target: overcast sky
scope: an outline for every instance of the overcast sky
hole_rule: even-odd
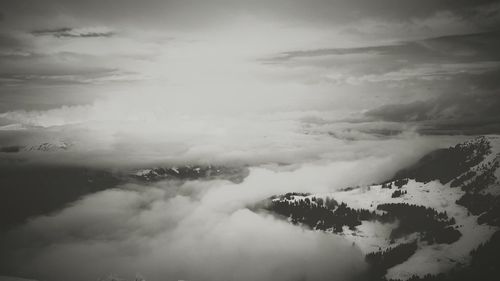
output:
[[[494,1],[354,1],[299,0],[251,1],[234,0],[104,1],[27,1],[2,1],[0,13],[0,124],[4,138],[1,145],[13,145],[20,141],[28,142],[25,137],[14,138],[20,129],[29,130],[39,138],[50,130],[50,135],[78,135],[80,139],[101,140],[100,146],[126,147],[123,135],[151,148],[151,139],[169,139],[171,143],[185,144],[194,139],[211,143],[214,147],[204,147],[197,157],[205,157],[207,150],[233,145],[238,152],[257,147],[276,147],[275,141],[290,140],[292,147],[301,146],[304,131],[348,139],[413,132],[424,134],[483,134],[500,132],[500,86],[497,78],[500,73],[500,4]]]

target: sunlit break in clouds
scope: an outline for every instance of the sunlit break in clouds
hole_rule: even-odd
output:
[[[499,259],[493,250],[500,244],[500,156],[500,5],[499,1],[283,0],[255,1],[233,0],[99,0],[2,1],[0,8],[0,252],[0,281],[168,280],[207,281],[426,280],[496,280],[500,273],[490,264]]]

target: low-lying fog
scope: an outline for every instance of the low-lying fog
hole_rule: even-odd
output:
[[[42,280],[97,280],[111,276],[132,280],[139,277],[151,280],[320,280],[333,277],[338,280],[350,280],[362,276],[367,266],[359,249],[339,236],[301,229],[254,208],[258,202],[272,195],[288,192],[325,192],[344,187],[381,181],[391,176],[396,170],[410,163],[431,149],[447,145],[452,138],[424,137],[409,133],[391,137],[377,137],[355,140],[340,140],[328,134],[307,135],[301,141],[303,146],[297,145],[297,139],[290,140],[293,146],[280,149],[276,141],[274,152],[259,144],[262,149],[253,148],[254,155],[243,156],[239,151],[229,147],[219,155],[216,149],[209,158],[220,164],[232,154],[238,155],[241,164],[249,165],[249,174],[240,184],[221,179],[181,181],[167,180],[147,184],[134,182],[120,184],[111,189],[89,194],[51,213],[39,215],[1,235],[1,270],[9,275]],[[113,168],[124,171],[134,165],[145,167],[143,158],[134,163],[133,154],[124,154],[130,159],[125,167],[119,163],[120,156],[96,164],[100,169]],[[25,157],[26,164],[14,164],[20,167],[35,163],[50,166],[50,158],[40,157],[52,152],[34,152],[32,158],[28,152],[17,152],[12,157]],[[87,159],[78,160],[79,152],[66,151],[54,152],[58,159],[63,158],[73,165],[88,165]],[[287,152],[293,153],[295,161],[288,161]],[[252,145],[247,141],[240,145]]]

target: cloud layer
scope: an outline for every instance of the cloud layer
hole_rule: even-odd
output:
[[[339,237],[319,232],[314,232],[291,226],[268,215],[255,213],[244,207],[285,187],[275,182],[285,175],[263,170],[252,171],[248,182],[238,185],[222,181],[181,183],[171,182],[162,182],[152,186],[129,185],[91,195],[52,215],[35,218],[23,226],[13,230],[2,238],[2,271],[9,275],[54,280],[82,280],[97,279],[113,275],[132,280],[137,273],[149,280],[323,280],[328,276],[335,276],[347,280],[362,275],[366,269],[361,252]],[[302,174],[308,171],[297,171]]]

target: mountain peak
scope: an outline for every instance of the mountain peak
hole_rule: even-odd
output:
[[[414,179],[421,182],[428,182],[434,180],[438,180],[442,183],[447,183],[469,170],[473,167],[481,163],[486,159],[491,160],[495,160],[490,158],[496,158],[500,149],[500,138],[497,136],[480,136],[448,148],[435,150],[422,157],[417,163],[405,169],[398,171],[394,177],[394,180],[406,178]]]

